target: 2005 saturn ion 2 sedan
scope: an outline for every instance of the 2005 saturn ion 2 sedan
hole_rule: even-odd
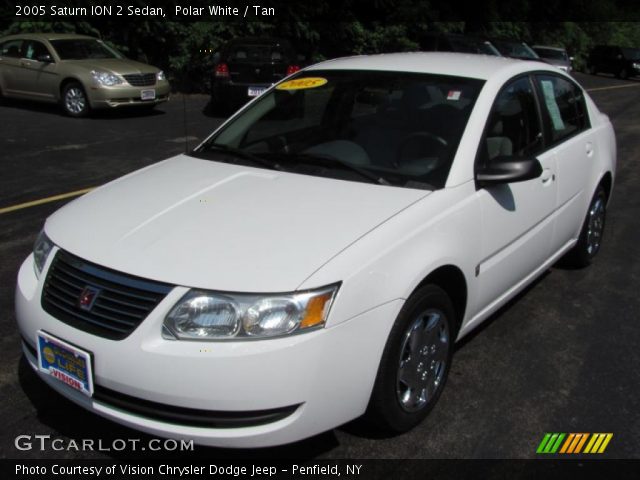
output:
[[[562,256],[578,265],[588,265],[601,248],[606,208],[614,182],[616,149],[612,126],[581,87],[560,70],[540,63],[452,53],[410,53],[348,58],[321,63],[291,75],[248,104],[191,153],[165,160],[100,187],[52,214],[19,272],[16,306],[25,357],[51,387],[83,407],[122,424],[160,436],[192,439],[203,444],[232,447],[251,447],[287,443],[325,431],[364,414],[383,428],[401,433],[418,424],[437,403],[450,369],[454,341],[463,337]]]
[[[99,39],[81,35],[53,34],[19,34],[0,39],[0,96],[48,102],[59,102],[66,114],[75,117],[85,116],[93,109],[129,106],[144,106],[150,109],[169,98],[170,87],[163,72],[155,67],[128,59]]]

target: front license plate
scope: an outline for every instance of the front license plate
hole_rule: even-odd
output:
[[[37,340],[38,366],[40,371],[53,377],[65,384],[79,391],[88,396],[93,395],[93,381],[91,357],[89,353],[41,331],[37,331]]]
[[[265,87],[248,87],[248,96],[251,97],[255,97],[260,95],[266,91],[268,89]]]
[[[156,93],[155,89],[149,89],[145,90],[141,90],[141,100],[154,100],[156,97]]]

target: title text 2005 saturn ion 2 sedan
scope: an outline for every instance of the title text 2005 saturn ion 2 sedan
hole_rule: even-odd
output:
[[[558,69],[538,63],[451,53],[413,53],[339,59],[318,64],[288,77],[249,103],[191,153],[174,157],[118,179],[74,201],[48,218],[34,250],[19,270],[16,306],[25,357],[51,387],[81,406],[120,423],[160,436],[192,439],[203,444],[237,447],[265,446],[290,442],[325,431],[364,414],[386,430],[402,432],[418,424],[438,401],[450,369],[454,341],[463,337],[563,255],[578,265],[587,265],[600,250],[607,204],[614,180],[616,151],[613,127],[580,86]]]
[[[93,109],[129,106],[143,106],[149,108],[168,100],[170,87],[163,72],[155,67],[128,59],[100,40],[92,37],[70,34],[19,34],[0,39],[0,96],[48,102],[59,102],[66,113],[74,117],[85,116]]]

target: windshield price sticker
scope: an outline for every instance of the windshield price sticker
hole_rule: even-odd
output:
[[[319,77],[307,77],[305,78],[299,78],[287,81],[284,82],[276,86],[276,89],[281,90],[295,90],[315,88],[325,85],[328,81],[327,79]]]

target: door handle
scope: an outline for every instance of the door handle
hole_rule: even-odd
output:
[[[594,151],[593,149],[593,145],[591,142],[587,142],[587,143],[585,146],[586,153],[588,157],[590,157],[592,156]]]
[[[543,184],[545,185],[549,185],[555,178],[555,176],[550,169],[546,168],[548,169],[544,169],[540,177]]]

